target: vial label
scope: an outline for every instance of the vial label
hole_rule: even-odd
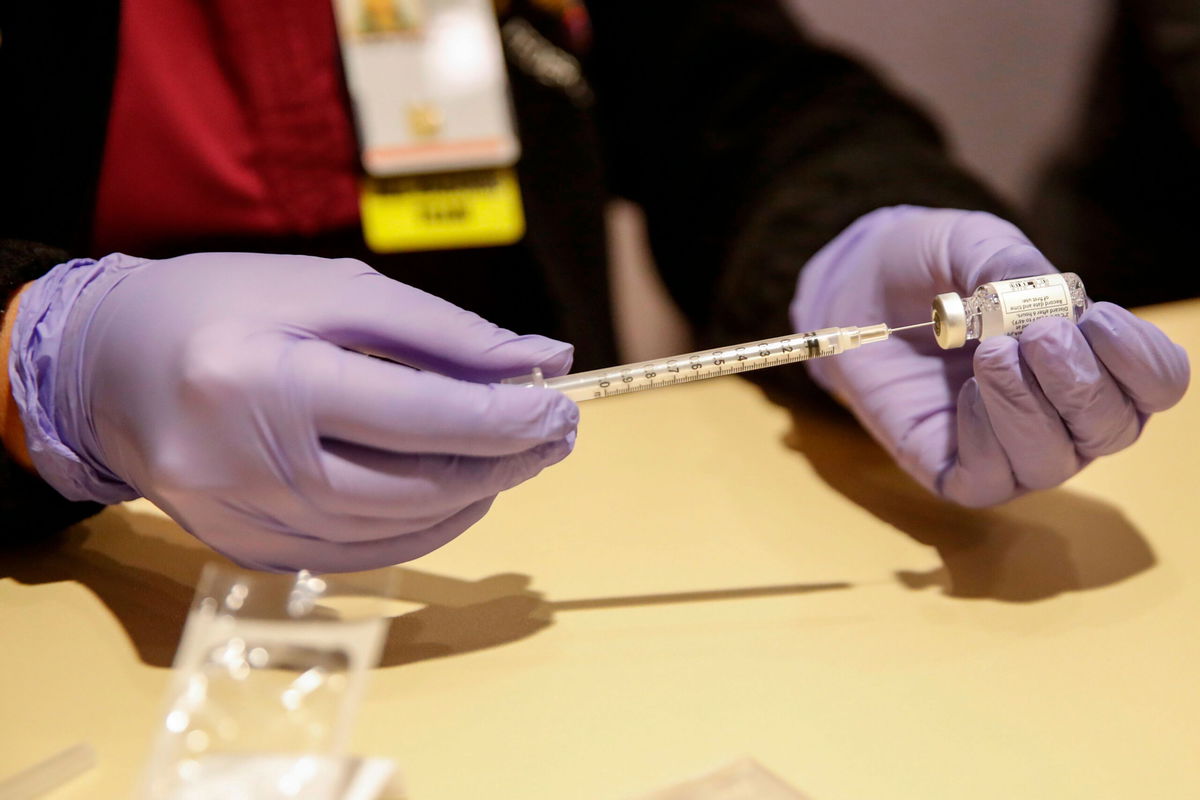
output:
[[[1039,319],[1054,316],[1072,318],[1072,304],[1069,289],[1063,276],[1058,274],[1002,281],[996,281],[989,284],[996,292],[998,304],[984,312],[984,329],[982,338],[998,335],[1019,336],[1028,325]]]

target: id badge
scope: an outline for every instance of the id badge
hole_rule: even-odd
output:
[[[501,39],[492,0],[334,0],[344,67],[358,130],[363,168],[367,174],[359,201],[366,243],[377,252],[508,244],[524,235],[524,219],[513,166],[521,154],[510,103]]]
[[[334,0],[344,65],[359,133],[363,167],[374,178],[512,166],[520,154],[512,117],[501,40],[492,0]]]

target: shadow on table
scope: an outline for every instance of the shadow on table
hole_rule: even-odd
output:
[[[177,538],[185,535],[171,521],[114,507],[86,521],[36,543],[18,547],[6,545],[0,553],[0,577],[8,577],[29,585],[74,581],[93,591],[123,626],[142,661],[152,666],[170,666],[202,567],[212,558],[212,553],[174,543],[161,534],[165,528],[173,528]]]
[[[927,572],[897,571],[896,578],[911,589],[938,588],[950,597],[986,598],[1010,602],[1040,601],[1068,592],[1092,589],[1114,584],[1153,567],[1157,561],[1148,542],[1115,506],[1062,489],[1034,493],[992,509],[970,510],[937,499],[905,474],[882,448],[846,413],[830,410],[818,414],[793,414],[793,428],[785,438],[785,444],[804,455],[827,483],[850,500],[917,541],[936,549],[944,566]]]
[[[206,563],[223,559],[198,543],[168,519],[152,513],[139,513],[127,507],[115,507],[40,544],[0,552],[0,575],[31,585],[74,580],[91,590],[121,623],[143,663],[159,667],[171,666],[201,571]],[[389,599],[404,611],[393,618],[379,666],[394,666],[501,646],[530,636],[552,624],[556,613],[672,603],[686,603],[793,594],[849,588],[845,583],[800,584],[548,601],[530,587],[532,578],[521,574],[497,574],[473,582],[399,566],[388,569]]]
[[[31,585],[73,580],[89,588],[110,610],[124,628],[142,661],[152,666],[171,666],[201,571],[206,563],[224,559],[194,542],[174,522],[160,516],[116,506],[42,544],[2,553],[0,575]],[[551,618],[540,595],[527,589],[531,579],[521,575],[497,575],[473,583],[396,566],[389,584],[395,588],[395,598],[414,610],[393,619],[380,664],[389,666],[498,646],[529,636],[550,624]]]

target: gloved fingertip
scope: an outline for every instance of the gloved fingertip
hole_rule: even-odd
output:
[[[578,404],[568,398],[567,401],[569,404],[567,408],[566,415],[569,422],[573,427],[577,425],[580,419],[580,412]]]
[[[544,357],[537,365],[546,377],[556,377],[566,374],[570,369],[573,362],[574,348],[571,344],[548,339],[543,340],[558,347]]]
[[[573,451],[575,439],[573,431],[557,441],[549,442],[539,445],[535,449],[543,468],[557,463],[563,460]]]
[[[977,378],[969,378],[960,389],[957,405],[957,452],[953,460],[937,476],[937,493],[946,499],[968,508],[981,508],[999,504],[1011,498],[1015,490],[1015,480],[1006,455],[995,438]]]
[[[965,381],[959,392],[957,410],[960,416],[968,413],[974,417],[986,417],[978,382],[974,376]]]
[[[1017,341],[1019,354],[1039,378],[1045,378],[1051,372],[1065,379],[1067,373],[1076,380],[1095,380],[1096,360],[1090,351],[1090,347],[1075,324],[1067,318],[1054,317],[1038,320],[1028,326]],[[1058,384],[1068,381],[1057,379]]]
[[[973,356],[973,363],[975,375],[982,380],[991,380],[999,376],[1011,375],[1019,362],[1019,346],[1017,340],[1007,336],[998,336],[986,340],[980,343]]]
[[[579,405],[566,396],[556,392],[558,396],[554,401],[554,413],[563,429],[561,436],[575,430],[580,418]]]
[[[1175,358],[1175,374],[1174,378],[1175,388],[1178,393],[1171,405],[1181,400],[1190,383],[1190,360],[1186,350],[1181,346],[1172,342]]]
[[[540,438],[547,442],[559,440],[576,430],[580,417],[578,405],[573,401],[561,393],[551,389],[534,389],[526,391],[538,392],[544,396],[544,404],[540,411],[543,421]]]
[[[1029,342],[1039,342],[1047,340],[1053,342],[1070,342],[1073,338],[1077,329],[1076,324],[1066,317],[1051,316],[1036,320],[1031,323],[1022,331],[1018,342],[1022,344]]]
[[[1115,334],[1121,326],[1139,323],[1139,319],[1130,311],[1118,305],[1105,301],[1098,301],[1093,303],[1084,311],[1079,320],[1080,324],[1103,325]]]
[[[1160,383],[1152,390],[1148,389],[1141,392],[1139,406],[1142,411],[1161,412],[1171,408],[1181,401],[1187,390],[1190,383],[1190,363],[1186,351],[1180,346],[1172,342],[1166,342],[1156,355],[1156,371],[1160,377]]]
[[[1001,504],[1012,498],[1012,493],[1005,493],[995,490],[991,487],[984,487],[960,469],[955,469],[947,474],[940,484],[939,495],[945,499],[965,508],[974,509],[983,509]]]
[[[1054,487],[1077,471],[1077,454],[1064,422],[1047,398],[1033,373],[1021,360],[1016,339],[997,337],[980,346],[976,354],[975,371],[994,442],[987,445],[993,453],[1003,452],[1017,485],[1033,489]]]
[[[1158,412],[1172,407],[1182,399],[1190,382],[1190,360],[1185,349],[1173,341],[1157,326],[1136,316],[1122,307],[1109,303],[1096,303],[1086,311],[1079,328],[1105,366],[1135,399],[1139,409],[1144,412]]]

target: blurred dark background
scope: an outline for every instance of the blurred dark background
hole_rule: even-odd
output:
[[[865,59],[934,114],[963,160],[1020,209],[1032,202],[1038,175],[1048,158],[1068,143],[1083,107],[1095,60],[1113,12],[1112,0],[904,0],[787,0],[805,24],[822,38]]]

